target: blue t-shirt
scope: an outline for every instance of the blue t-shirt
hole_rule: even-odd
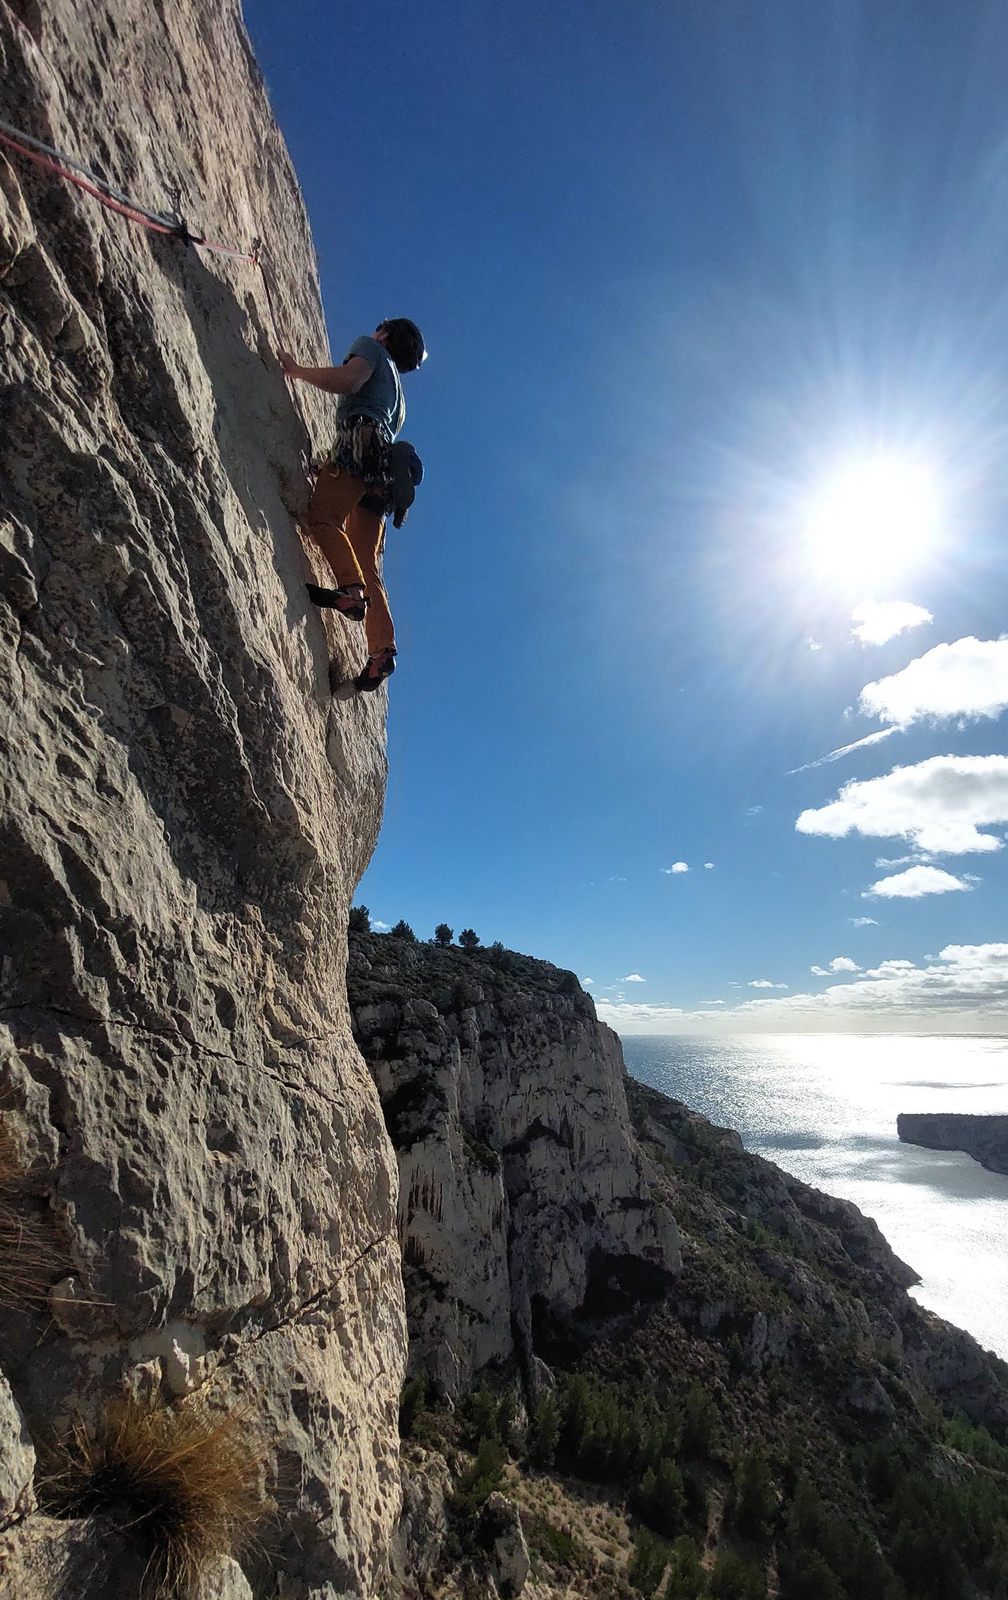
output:
[[[345,359],[360,355],[373,369],[372,374],[355,394],[339,395],[337,402],[337,415],[339,420],[346,421],[355,416],[364,416],[382,424],[394,439],[405,421],[405,406],[398,372],[383,346],[374,337],[362,336],[354,341]]]

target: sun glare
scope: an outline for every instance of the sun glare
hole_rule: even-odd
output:
[[[933,473],[919,461],[893,456],[880,456],[850,463],[828,478],[813,495],[804,530],[808,552],[815,567],[822,575],[862,582],[897,577],[919,564],[936,542],[939,517],[939,499]]]

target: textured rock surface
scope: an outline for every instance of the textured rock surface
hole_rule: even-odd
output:
[[[491,995],[495,969],[485,966],[487,992],[443,997],[441,1010],[409,989],[443,989],[438,967],[453,954],[370,936],[353,940],[350,985],[356,1035],[378,1085],[400,1168],[399,1224],[410,1327],[410,1364],[430,1373],[449,1397],[464,1393],[481,1367],[518,1357],[528,1378],[539,1323],[590,1310],[601,1294],[609,1312],[640,1296],[658,1292],[679,1267],[678,1233],[670,1213],[651,1199],[648,1172],[632,1136],[626,1106],[622,1055],[616,1034],[597,1021],[588,996],[562,992],[559,969],[523,958],[524,968],[500,995]],[[390,960],[400,981],[401,998],[368,1001]]]
[[[482,1509],[476,1535],[486,1549],[488,1567],[501,1600],[514,1600],[523,1590],[530,1571],[530,1559],[519,1513],[514,1503],[501,1493],[495,1492],[489,1496]]]
[[[399,1584],[409,1581],[422,1587],[427,1585],[433,1577],[441,1556],[448,1529],[446,1505],[451,1489],[451,1474],[443,1456],[438,1451],[428,1451],[416,1445],[405,1445],[402,1459],[403,1500],[401,1517],[392,1544],[392,1568]]]
[[[124,1387],[168,1399],[205,1384],[222,1405],[250,1396],[290,1508],[274,1557],[290,1595],[371,1588],[398,1509],[396,1405],[406,1342],[395,1222],[396,1178],[373,1085],[351,1040],[343,981],[347,903],[376,838],[384,789],[384,695],[333,707],[327,689],[328,655],[356,662],[361,629],[307,612],[302,585],[310,566],[292,521],[307,491],[301,460],[326,438],[322,396],[296,410],[272,354],[277,340],[327,359],[314,256],[300,195],[232,0],[173,0],[168,6],[0,0],[0,116],[92,163],[145,205],[181,209],[194,228],[244,248],[264,236],[278,331],[255,269],[140,230],[10,152],[0,152],[0,676],[0,1114],[15,1125],[36,1194],[56,1220],[64,1262],[46,1308],[2,1314],[2,1366],[35,1438],[78,1409],[91,1416]]]
[[[32,1486],[35,1466],[35,1454],[22,1417],[5,1379],[0,1375],[0,1530],[30,1512],[35,1504]]]
[[[991,1171],[1008,1175],[1008,1115],[991,1115],[904,1113],[897,1117],[898,1136],[902,1141],[932,1149],[965,1152]]]

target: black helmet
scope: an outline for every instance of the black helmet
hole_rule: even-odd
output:
[[[386,334],[386,348],[390,357],[401,374],[415,370],[426,360],[427,353],[420,330],[414,322],[407,318],[385,319],[380,325],[380,330]]]

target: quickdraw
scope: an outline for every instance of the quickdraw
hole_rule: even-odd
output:
[[[25,158],[67,180],[95,198],[107,208],[152,231],[177,238],[182,243],[250,262],[254,266],[260,266],[261,245],[258,240],[251,251],[244,251],[209,239],[191,231],[183,217],[155,212],[138,204],[91,169],[55,148],[0,120],[0,144],[15,150]]]

